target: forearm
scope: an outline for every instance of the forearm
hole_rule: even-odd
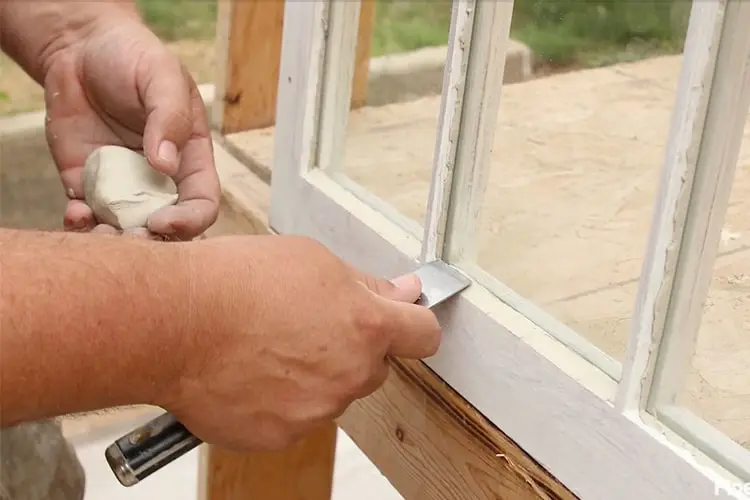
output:
[[[81,1],[59,0],[54,1],[20,0],[0,0],[0,48],[12,58],[33,78],[41,85],[48,63],[58,51],[82,39],[103,20],[113,17],[121,22],[126,18],[139,19],[139,15],[133,0],[111,0]]]
[[[87,234],[0,230],[0,422],[5,426],[25,421],[122,405],[154,404],[160,390],[174,380],[182,370],[185,326],[190,319],[192,297],[188,243],[162,243],[133,238]]]

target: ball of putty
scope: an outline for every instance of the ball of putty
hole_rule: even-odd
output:
[[[110,225],[123,230],[145,227],[151,214],[164,207],[175,204],[178,198],[177,189],[173,180],[168,176],[156,171],[141,154],[124,147],[108,145],[96,149],[86,159],[83,170],[83,180],[85,201],[91,207],[98,222]]]

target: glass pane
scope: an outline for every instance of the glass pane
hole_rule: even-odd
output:
[[[483,202],[476,260],[479,267],[493,278],[485,282],[500,295],[573,348],[597,352],[589,358],[617,378],[628,340],[629,328],[667,140],[690,4],[658,1],[632,2],[516,1],[512,36],[528,45],[535,54],[537,79],[504,87],[488,183]]]
[[[365,92],[358,92],[356,78],[353,99],[356,104],[357,95],[365,95],[364,106],[353,110],[348,117],[342,175],[336,176],[364,200],[372,204],[420,238],[427,205],[441,98],[443,73],[451,20],[452,2],[448,0],[425,1],[421,0],[379,0],[362,3],[362,17],[368,9],[374,9],[375,18],[370,45],[370,70]]]
[[[750,216],[750,139],[746,132],[727,214],[718,250],[708,297],[704,305],[703,317],[692,365],[683,389],[678,396],[676,403],[687,408],[735,441],[750,451]]]

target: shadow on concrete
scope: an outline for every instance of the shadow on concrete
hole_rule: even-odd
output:
[[[62,230],[62,219],[67,200],[42,132],[38,130],[0,135],[0,226],[7,228]]]

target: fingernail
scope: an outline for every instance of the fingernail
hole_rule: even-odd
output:
[[[160,160],[171,165],[177,164],[178,158],[178,154],[176,145],[173,142],[164,140],[159,146],[157,154]]]
[[[66,230],[73,231],[79,231],[83,230],[87,228],[87,224],[85,220],[65,220],[64,225]]]
[[[398,288],[403,288],[412,287],[419,284],[418,277],[414,274],[408,274],[396,278],[390,281]]]

